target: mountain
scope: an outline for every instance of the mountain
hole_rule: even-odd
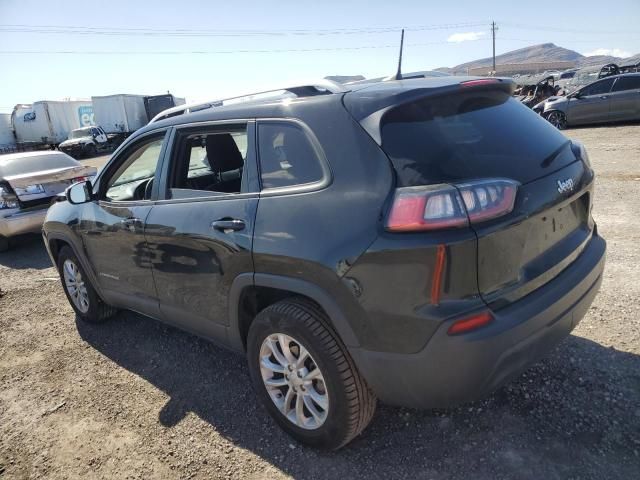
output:
[[[622,59],[617,57],[607,56],[593,56],[587,57],[575,51],[558,46],[552,43],[545,43],[515,50],[496,56],[496,64],[543,63],[558,61],[568,61],[573,62],[579,67],[583,66],[610,63],[626,64],[628,59]],[[492,57],[485,58],[464,63],[451,68],[444,67],[435,70],[455,74],[465,74],[468,69],[479,67],[487,67],[492,65]]]

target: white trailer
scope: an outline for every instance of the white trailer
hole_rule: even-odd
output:
[[[66,139],[71,131],[78,128],[94,125],[92,101],[83,100],[81,101],[39,101],[32,104],[20,104],[15,106],[11,118],[12,125],[15,132],[18,144],[44,144],[56,146]]]
[[[11,114],[6,113],[0,113],[0,152],[13,150],[16,145],[16,142],[11,121]]]
[[[145,101],[146,96],[142,95],[124,94],[116,94],[105,96],[92,96],[92,100],[95,123],[103,128],[104,131],[108,134],[124,133],[129,134],[140,128],[148,123]]]

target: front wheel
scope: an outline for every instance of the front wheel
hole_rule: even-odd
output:
[[[314,304],[303,299],[287,299],[272,305],[260,312],[250,327],[247,343],[249,369],[254,387],[259,397],[271,415],[286,432],[302,443],[321,448],[338,449],[349,442],[364,430],[375,412],[376,400],[358,371],[345,347],[329,327],[326,315]]]
[[[546,119],[553,125],[560,130],[566,129],[567,125],[566,115],[562,112],[558,111],[552,111],[546,115]]]
[[[73,251],[70,247],[66,246],[60,250],[58,257],[58,266],[63,288],[68,299],[77,316],[84,321],[90,323],[98,323],[106,320],[115,314],[116,310],[103,302],[98,295],[84,271]]]

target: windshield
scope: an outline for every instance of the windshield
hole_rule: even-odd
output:
[[[72,131],[69,138],[71,139],[75,139],[84,137],[91,136],[91,128],[80,128],[82,129],[77,129]]]

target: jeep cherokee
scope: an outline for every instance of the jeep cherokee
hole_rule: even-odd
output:
[[[327,83],[289,88],[272,95],[255,95],[242,100],[216,102],[161,116],[123,142],[93,183],[77,183],[49,210],[44,228],[44,243],[60,272],[63,289],[80,320],[102,322],[120,309],[134,310],[247,354],[249,372],[258,397],[278,424],[297,440],[319,447],[340,448],[359,434],[373,417],[377,399],[389,404],[422,408],[449,407],[487,395],[556,346],[580,322],[600,287],[606,248],[591,215],[594,175],[585,149],[513,98],[512,80],[442,77],[345,85]]]

